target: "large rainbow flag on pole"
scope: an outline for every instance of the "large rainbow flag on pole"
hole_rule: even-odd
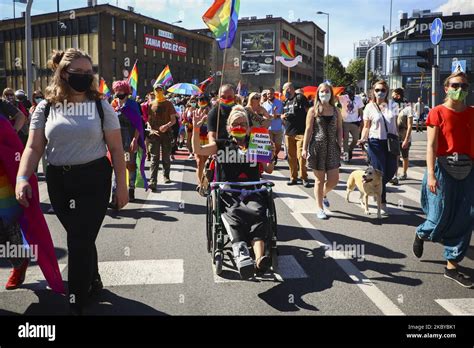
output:
[[[106,83],[104,79],[102,77],[100,80],[99,88],[99,92],[103,94],[108,98],[111,96],[111,92]]]
[[[154,86],[154,87],[159,84],[164,85],[162,86],[167,86],[167,85],[172,83],[173,79],[173,78],[170,71],[169,65],[166,65],[166,66],[157,78],[155,83]]]
[[[138,60],[136,60],[134,65],[129,77],[129,79],[128,81],[132,89],[132,97],[135,98],[136,98],[137,94],[138,84],[138,75],[137,64]]]
[[[231,47],[235,38],[235,35],[237,30],[240,5],[240,0],[215,0],[212,6],[205,13],[202,18],[204,22],[215,36],[221,50]]]

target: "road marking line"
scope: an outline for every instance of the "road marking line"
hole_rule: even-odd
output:
[[[457,298],[455,299],[436,299],[435,302],[436,302],[452,315],[474,315],[474,298]]]
[[[181,259],[168,259],[164,260],[143,260],[117,261],[99,262],[99,272],[104,286],[146,285],[159,284],[180,284],[184,282],[184,261]]]
[[[381,310],[384,315],[405,315],[375,284],[362,274],[358,268],[354,266],[354,265],[347,256],[342,253],[338,253],[337,256],[334,260],[339,266],[354,282],[377,307]],[[312,238],[318,242],[320,246],[327,250],[331,249],[332,245],[330,242],[321,232],[314,228],[312,224],[300,213],[292,213],[296,220],[308,233]],[[326,253],[327,257],[331,257],[331,253]]]
[[[299,279],[308,278],[308,276],[304,270],[293,255],[279,255],[278,258],[278,273],[269,273],[263,276],[255,278],[258,280],[281,281],[280,282],[291,279]],[[242,280],[237,270],[226,267],[223,268],[223,272],[221,276],[215,274],[215,267],[213,264],[213,274],[215,283],[227,283],[244,282],[248,282],[248,280]]]
[[[357,267],[355,267],[348,257],[343,254],[341,255],[337,254],[338,257],[334,260],[339,266],[380,310],[386,315],[405,315],[372,281],[363,275]],[[320,246],[324,247],[327,250],[332,249],[332,245],[326,237],[321,232],[314,228],[312,224],[304,217],[302,213],[293,211],[292,214],[296,220]],[[283,192],[288,191],[284,184],[280,181],[275,181],[275,192],[277,196],[281,189]],[[304,199],[302,200],[301,205],[306,205],[312,198],[304,191],[300,188],[297,189]],[[281,178],[285,176],[278,171],[272,174]],[[291,206],[287,205],[292,210],[293,210]],[[297,206],[301,206],[299,202]],[[286,204],[285,200],[282,201]]]

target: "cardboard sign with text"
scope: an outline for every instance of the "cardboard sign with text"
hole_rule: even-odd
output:
[[[272,159],[272,146],[268,129],[264,128],[252,128],[250,135],[250,139],[248,153],[249,157],[257,162],[270,163]]]

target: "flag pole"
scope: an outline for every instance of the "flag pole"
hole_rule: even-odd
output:
[[[222,88],[224,79],[225,67],[227,51],[228,42],[230,34],[230,32],[229,32],[232,19],[230,15],[226,35],[226,42],[223,54],[223,63],[221,77],[221,81],[220,86],[218,92],[218,96],[220,99],[220,92]],[[219,131],[220,113],[221,110],[220,105],[220,100],[218,103],[217,123],[216,136],[216,140],[218,140]],[[232,0],[230,12],[232,16],[232,14],[235,2],[235,0]]]
[[[288,82],[291,82],[290,79],[291,78],[290,67],[288,67]]]

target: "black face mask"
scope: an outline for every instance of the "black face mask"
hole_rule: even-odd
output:
[[[393,98],[393,101],[399,104],[403,101],[402,100],[401,98]]]
[[[116,94],[116,97],[121,100],[125,99],[128,95],[129,94]]]
[[[80,92],[84,92],[90,89],[93,79],[93,75],[87,74],[74,74],[70,73],[67,81],[68,83],[75,91]]]

